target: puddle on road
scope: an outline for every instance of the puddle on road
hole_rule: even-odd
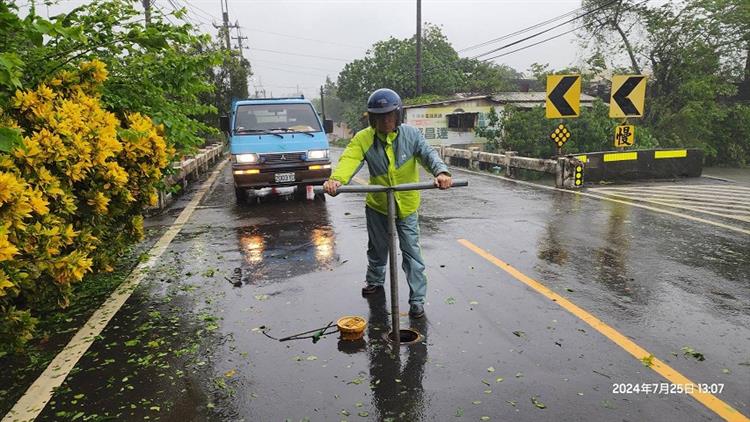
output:
[[[335,259],[334,240],[334,231],[330,225],[322,225],[318,222],[298,222],[291,224],[278,224],[244,227],[237,230],[238,241],[247,269],[243,271],[246,275],[242,281],[247,284],[257,284],[267,281],[284,279],[315,271],[329,270]]]

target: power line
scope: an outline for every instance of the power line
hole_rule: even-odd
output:
[[[254,51],[260,51],[273,53],[278,54],[297,56],[314,58],[328,60],[350,62],[350,59],[347,59],[328,57],[312,55],[297,53],[293,53],[275,50],[266,49],[258,48],[253,48]]]
[[[293,64],[281,62],[272,61],[259,59],[252,59],[251,58],[252,62],[257,62],[273,64],[277,65],[288,66],[292,65],[296,68],[301,68],[305,69],[318,70],[325,72],[333,73],[334,71],[330,69],[303,65]]]
[[[536,24],[516,31],[491,40],[486,41],[482,43],[466,47],[457,51],[459,53],[471,50],[495,43],[529,31],[546,25],[560,19],[563,19],[578,12],[582,10],[582,8],[578,8],[564,14]]]
[[[529,45],[524,46],[520,48],[501,54],[488,58],[481,60],[485,62],[501,57],[541,44],[548,41],[553,40],[562,36],[570,33],[584,28],[586,26],[582,25],[572,29]],[[623,11],[627,11],[646,3],[651,0],[642,0],[641,2],[634,4],[629,8],[623,9]],[[513,43],[507,45],[495,50],[496,51],[500,50],[512,45]],[[555,29],[567,23],[566,22],[551,29]],[[600,10],[598,9],[594,9],[593,11]],[[611,2],[607,4],[611,4]]]
[[[474,59],[491,54],[500,50],[505,49],[541,35],[545,33],[549,32],[562,26],[589,15],[612,5],[622,0],[612,0],[597,8],[591,10],[587,12],[576,16],[551,28],[540,31],[516,41],[510,43],[483,53],[477,55],[472,57]]]
[[[359,49],[366,48],[367,47],[341,43],[330,41],[316,39],[297,36],[275,32],[263,30],[256,29],[252,29],[244,28],[249,31],[263,33],[268,34],[290,38],[316,42],[327,44],[340,46]]]
[[[483,62],[487,62],[495,59],[509,55],[513,53],[527,49],[532,47],[555,39],[568,34],[574,32],[583,28],[583,26],[577,27],[559,34],[555,35],[539,41],[504,53],[488,58],[482,59]]]
[[[176,12],[183,10],[185,11],[184,19],[183,17],[182,20],[191,24],[195,26],[195,27],[199,27],[204,24],[193,19],[188,15],[188,11],[187,8],[179,6],[179,5],[175,3],[175,0],[168,0],[169,3],[172,7],[175,13]]]
[[[265,65],[261,64],[261,65],[255,67],[259,67],[273,70],[278,71],[290,73],[310,76],[319,77],[326,77],[331,75],[329,75],[315,74],[311,73],[296,71],[270,66]]]
[[[512,54],[555,39],[585,27],[583,25],[572,29],[529,45],[524,46],[505,53],[488,58],[479,60],[481,62],[489,62],[494,59]],[[424,71],[449,70],[456,68],[461,62],[459,61],[455,61],[447,64],[437,64]],[[632,5],[632,6],[623,8],[622,11],[627,11],[646,3],[651,0],[643,0],[640,2]],[[500,47],[493,51],[498,51],[519,43],[517,41]],[[553,30],[558,28],[570,22],[564,22],[549,29]],[[535,35],[527,37],[522,41],[530,39],[540,35],[535,33]],[[613,4],[611,2],[606,4]],[[594,9],[595,11],[600,9]],[[475,60],[475,58],[469,58]]]
[[[205,17],[213,21],[215,20],[220,21],[221,19],[199,7],[197,5],[191,4],[188,0],[184,0],[185,5],[189,8],[193,10],[195,12],[199,12]]]

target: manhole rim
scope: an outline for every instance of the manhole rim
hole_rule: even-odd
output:
[[[402,346],[407,346],[419,343],[424,340],[424,336],[416,330],[412,328],[401,328],[399,331],[400,333],[407,332],[413,333],[416,336],[414,340],[406,342],[407,341],[401,341],[400,344]],[[394,343],[391,337],[392,330],[383,334],[383,338],[390,343]]]

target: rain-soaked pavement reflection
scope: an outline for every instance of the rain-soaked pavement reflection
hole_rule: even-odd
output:
[[[402,350],[394,352],[392,343],[385,339],[384,335],[390,332],[390,315],[388,311],[385,292],[381,291],[367,298],[369,309],[368,333],[369,343],[368,353],[370,381],[372,385],[373,403],[377,409],[381,419],[416,421],[425,420],[425,407],[429,405],[425,400],[423,381],[423,376],[427,359],[427,318],[412,320],[411,327],[424,336],[423,340],[413,344],[400,346]]]
[[[748,414],[750,316],[749,254],[747,239],[629,207],[472,176],[471,189],[424,193],[422,212],[422,245],[428,269],[427,318],[412,321],[402,312],[401,324],[422,333],[423,340],[396,350],[384,337],[390,330],[388,291],[364,299],[359,295],[367,262],[363,197],[351,195],[310,202],[278,198],[247,206],[234,205],[231,175],[228,170],[149,275],[149,280],[120,313],[82,362],[83,370],[70,376],[41,420],[70,419],[84,406],[122,419],[240,421],[311,420],[371,420],[388,421],[499,420],[717,420],[716,415],[689,396],[613,395],[612,383],[660,383],[664,379],[580,320],[458,244],[455,239],[468,239],[586,309],[695,381],[726,383],[722,399]],[[349,342],[328,335],[316,343],[307,340],[280,342],[276,339],[319,327],[346,315],[360,315],[369,320],[364,339]],[[685,345],[700,351],[707,359],[699,362],[680,352]],[[409,291],[402,274],[401,293]]]
[[[257,284],[273,280],[277,282],[284,278],[297,276],[312,271],[329,269],[335,258],[334,253],[334,233],[323,212],[318,221],[308,221],[275,223],[242,227],[238,228],[239,247],[244,256],[246,271],[242,281],[247,284]]]

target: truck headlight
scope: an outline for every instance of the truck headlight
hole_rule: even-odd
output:
[[[257,163],[259,160],[258,154],[250,153],[248,154],[239,154],[235,155],[235,159],[237,163],[246,164],[250,164]]]
[[[325,149],[326,150],[309,150],[307,155],[308,159],[312,160],[316,160],[327,159],[329,155],[329,150]]]

